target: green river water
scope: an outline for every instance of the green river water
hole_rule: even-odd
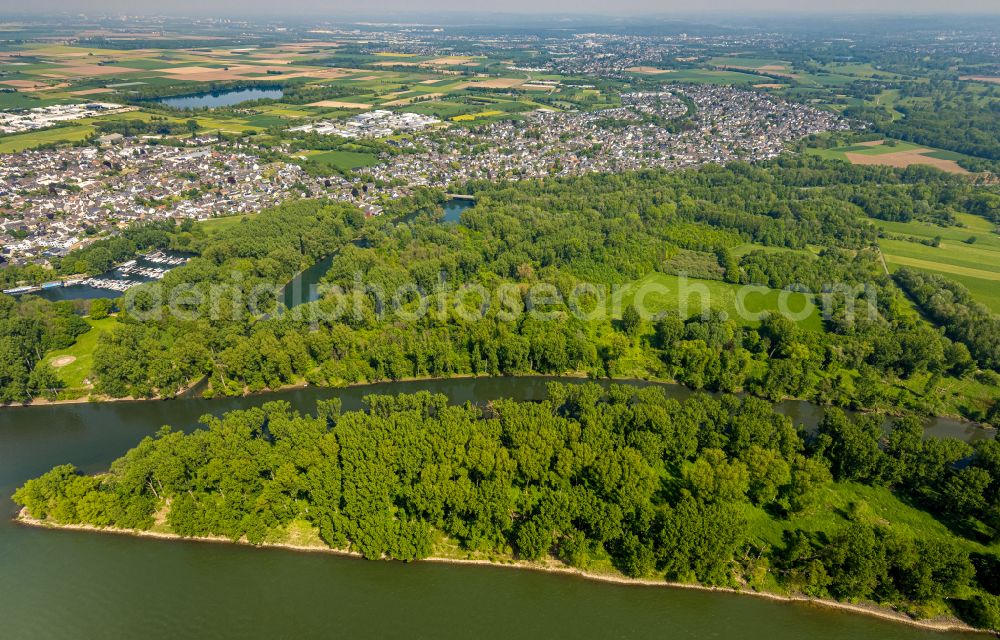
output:
[[[107,639],[432,637],[437,638],[639,638],[843,639],[878,638],[883,640],[968,638],[967,634],[933,632],[811,605],[773,602],[745,596],[593,582],[581,578],[502,568],[424,563],[374,562],[323,554],[30,528],[13,523],[15,508],[9,497],[17,486],[59,464],[70,462],[87,472],[97,471],[164,424],[191,429],[199,416],[281,399],[310,412],[318,398],[341,396],[345,409],[359,408],[362,396],[372,392],[393,393],[426,389],[447,394],[454,402],[482,401],[498,397],[537,399],[545,396],[544,378],[498,378],[398,383],[336,390],[307,388],[240,399],[91,404],[0,409],[0,639]],[[784,403],[780,408],[798,422],[811,423],[822,410],[804,403]],[[930,428],[940,434],[975,437],[977,432],[964,424],[941,420]],[[682,388],[668,387],[675,396],[687,395]]]

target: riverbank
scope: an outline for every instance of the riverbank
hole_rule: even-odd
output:
[[[511,559],[507,561],[431,556],[419,561],[463,565],[500,567],[567,575],[594,581],[637,587],[663,587],[750,596],[780,602],[808,604],[881,619],[933,631],[953,631],[993,635],[991,631],[974,628],[956,618],[915,619],[894,609],[873,604],[856,604],[799,595],[791,595],[678,582],[631,578],[618,574],[608,574],[589,572],[564,565],[556,560],[533,562]],[[184,537],[170,532],[126,529],[111,527],[104,528],[85,524],[61,524],[35,519],[28,512],[26,508],[22,508],[14,520],[20,525],[57,530],[71,530],[163,540],[234,544],[259,548],[270,548],[313,553],[325,553],[362,559],[362,554],[346,549],[337,549],[322,545],[306,545],[281,542],[270,542],[254,545],[244,540],[235,541],[221,536]]]
[[[204,376],[184,385],[173,396],[153,396],[145,398],[135,398],[130,396],[122,397],[115,397],[104,395],[85,394],[75,398],[58,399],[54,400],[41,397],[37,397],[25,403],[0,405],[0,408],[9,408],[41,406],[51,406],[81,404],[91,404],[137,402],[167,401],[183,397],[205,380]],[[289,385],[289,388],[302,387],[307,385]]]

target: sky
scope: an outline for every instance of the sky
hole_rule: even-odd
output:
[[[474,12],[478,6],[488,12],[612,15],[661,15],[793,13],[947,13],[1000,13],[1000,0],[827,0],[673,0],[496,0],[481,4],[472,0],[153,0],[0,0],[0,13],[41,12],[66,12],[148,14],[183,14],[239,17],[249,15],[306,15],[332,18],[362,15],[391,19],[393,13],[405,12],[409,16],[423,12]]]

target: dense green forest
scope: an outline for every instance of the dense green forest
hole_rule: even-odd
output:
[[[36,397],[51,397],[60,384],[53,370],[40,362],[49,350],[68,347],[82,334],[89,330],[90,326],[79,314],[75,305],[68,301],[52,303],[34,296],[21,301],[8,296],[0,296],[0,403],[23,402]]]
[[[354,550],[368,558],[421,559],[441,552],[455,557],[551,559],[590,571],[618,571],[624,575],[878,602],[921,616],[953,611],[974,624],[991,627],[1000,625],[995,546],[999,522],[1000,445],[991,439],[971,446],[956,440],[924,440],[919,420],[902,419],[886,437],[876,416],[850,417],[831,409],[814,433],[799,432],[763,400],[696,395],[682,403],[668,398],[659,387],[550,384],[548,400],[536,403],[497,400],[484,405],[450,406],[444,395],[367,396],[365,410],[341,414],[339,400],[320,401],[316,417],[298,414],[282,401],[201,420],[206,428],[187,434],[165,428],[112,464],[109,474],[84,477],[68,464],[26,483],[13,497],[35,518],[57,523],[167,531],[183,536],[219,536],[252,543],[281,542],[304,527],[329,547]],[[851,495],[843,511],[829,509]],[[890,507],[875,512],[868,499]]]
[[[887,135],[919,144],[937,147],[991,160],[1000,160],[1000,101],[980,102],[973,93],[957,94],[934,94],[931,102],[909,106],[898,106],[897,109],[903,112],[905,117],[885,125],[881,128]]]
[[[289,333],[280,337],[258,331],[255,313],[272,309],[276,299],[275,283],[288,282],[294,274],[344,245],[357,235],[364,222],[363,214],[353,206],[325,201],[302,200],[282,205],[268,213],[209,238],[186,230],[173,238],[175,247],[194,251],[200,255],[187,265],[169,272],[159,286],[132,289],[122,305],[133,312],[121,314],[119,330],[102,337],[94,354],[94,370],[98,375],[98,390],[113,397],[171,395],[188,382],[213,371],[213,363],[221,375],[229,366],[239,371],[254,370],[264,386],[275,387],[292,378],[292,363],[302,370],[306,335]]]
[[[1000,371],[1000,342],[997,338],[1000,333],[1000,318],[983,305],[976,302],[964,286],[939,275],[922,273],[911,269],[902,269],[894,275],[897,282],[928,316],[945,328],[951,337],[968,345],[972,355],[984,368]]]
[[[150,120],[145,120],[133,118],[105,121],[97,124],[97,130],[102,134],[110,134],[117,133],[127,137],[133,137],[143,135],[159,135],[164,136],[185,133],[193,133],[197,131],[199,126],[196,120],[188,120],[184,122],[169,121],[162,117],[152,116]]]
[[[290,202],[209,234],[197,225],[142,228],[95,244],[64,259],[59,268],[90,269],[121,258],[143,245],[168,246],[199,255],[154,286],[137,287],[124,298],[116,329],[101,336],[92,359],[96,393],[116,397],[169,396],[195,379],[207,377],[209,395],[236,395],[300,382],[328,385],[429,376],[583,372],[594,377],[636,377],[675,380],[696,389],[747,391],[773,400],[796,397],[847,407],[929,414],[959,413],[981,421],[996,415],[996,398],[966,397],[962,381],[974,375],[986,385],[996,361],[985,357],[1000,339],[996,333],[963,331],[954,315],[933,316],[947,335],[913,311],[873,250],[878,235],[869,218],[878,214],[864,197],[873,181],[894,189],[896,207],[935,216],[943,209],[972,213],[991,191],[937,171],[852,166],[811,157],[785,157],[762,165],[711,166],[680,172],[652,171],[494,184],[471,183],[478,205],[464,212],[461,224],[441,224],[433,213],[442,195],[430,189],[391,203],[382,217],[368,221],[353,207],[316,200]],[[610,298],[584,295],[575,308],[570,296],[580,283],[614,288],[656,273],[676,273],[686,265],[698,266],[701,277],[809,292],[827,312],[818,331],[775,316],[750,322],[718,313],[637,315],[626,298],[616,310]],[[325,285],[342,288],[287,313],[279,306],[275,288],[301,269],[336,252]],[[548,321],[529,312],[537,286],[557,292]],[[486,307],[479,298],[456,294],[480,287],[501,293]],[[435,302],[439,287],[465,301],[461,304]],[[405,315],[420,307],[422,295],[429,311],[416,319]],[[400,287],[408,294],[393,300]]]

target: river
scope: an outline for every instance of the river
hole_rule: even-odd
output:
[[[545,378],[482,378],[390,383],[339,389],[302,388],[242,398],[210,400],[187,398],[165,401],[59,405],[0,409],[0,636],[6,640],[49,638],[264,638],[365,637],[506,638],[510,637],[641,638],[855,639],[876,637],[885,640],[968,638],[966,634],[932,632],[810,605],[774,602],[737,595],[600,583],[574,577],[501,568],[424,563],[374,562],[336,556],[219,544],[170,541],[24,527],[11,522],[16,510],[9,497],[17,486],[59,464],[70,462],[88,473],[106,469],[109,463],[164,424],[192,429],[198,417],[281,399],[302,410],[313,410],[317,398],[341,397],[346,410],[357,409],[366,394],[428,390],[447,394],[453,402],[482,402],[499,397],[539,399],[545,396]],[[820,409],[785,402],[778,408],[797,419],[814,420]],[[689,390],[668,385],[670,396],[685,397]]]

